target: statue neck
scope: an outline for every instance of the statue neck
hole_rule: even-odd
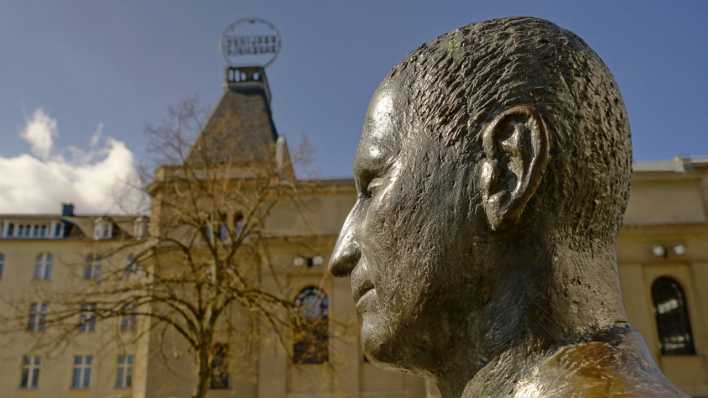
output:
[[[616,257],[614,245],[595,248],[591,251],[580,251],[557,245],[550,250],[538,249],[538,245],[530,245],[529,255],[519,256],[519,248],[526,245],[516,243],[513,258],[503,261],[491,300],[482,313],[471,314],[466,340],[450,354],[449,367],[442,373],[435,376],[444,398],[459,398],[466,386],[484,374],[483,370],[494,364],[505,363],[503,378],[521,380],[523,373],[551,352],[565,346],[596,340],[610,331],[628,328],[620,291]]]

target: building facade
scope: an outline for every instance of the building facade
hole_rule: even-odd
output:
[[[190,397],[196,381],[187,348],[177,336],[152,333],[147,320],[122,318],[106,323],[94,321],[89,302],[75,321],[81,333],[60,347],[40,345],[47,309],[54,304],[43,292],[53,285],[81,288],[81,283],[90,283],[109,272],[129,274],[137,272],[128,254],[123,261],[106,264],[91,255],[112,246],[144,240],[166,220],[160,190],[154,188],[151,217],[76,214],[70,204],[54,215],[0,214],[0,305],[3,312],[27,313],[18,323],[16,333],[0,335],[0,397],[120,397],[151,398]],[[341,226],[356,197],[352,179],[297,181],[301,209],[285,203],[273,208],[268,219],[269,251],[279,277],[287,281],[287,296],[306,311],[305,318],[320,323],[311,336],[292,337],[286,348],[272,336],[262,336],[247,356],[236,354],[243,341],[239,332],[225,337],[225,343],[215,348],[223,355],[224,374],[215,381],[209,397],[303,398],[308,397],[417,398],[437,396],[435,387],[419,377],[376,368],[360,352],[357,320],[348,280],[330,278],[325,265]],[[670,161],[635,164],[630,201],[618,246],[619,269],[625,305],[632,325],[641,332],[660,367],[673,382],[693,397],[708,397],[708,366],[705,355],[708,349],[708,195],[708,159],[677,158]],[[238,156],[232,167],[241,173],[260,159],[257,147],[275,148],[275,162],[282,168],[288,161],[287,146],[277,133],[270,111],[270,91],[263,69],[228,69],[223,97],[211,115],[196,144],[213,138],[215,129],[232,138],[209,156]],[[264,288],[279,289],[271,278],[263,276],[260,282]],[[169,167],[157,171],[155,182],[166,181]],[[304,217],[292,217],[298,210]],[[312,353],[307,347],[320,347]]]

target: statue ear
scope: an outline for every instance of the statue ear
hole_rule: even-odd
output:
[[[483,207],[491,229],[496,231],[518,222],[527,204],[540,184],[549,159],[549,141],[547,129],[541,117],[533,106],[524,105],[513,107],[498,115],[483,131],[482,139],[485,158],[481,167],[480,179]]]

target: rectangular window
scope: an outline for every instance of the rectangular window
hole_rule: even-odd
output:
[[[53,263],[53,256],[49,253],[42,253],[36,257],[35,271],[34,274],[35,279],[42,280],[49,280],[51,279]]]
[[[3,276],[5,263],[5,259],[4,254],[0,253],[0,280],[1,280]]]
[[[119,355],[118,358],[116,378],[115,388],[130,388],[132,385],[132,378],[134,358],[133,355]]]
[[[126,264],[125,264],[123,277],[124,279],[128,279],[132,276],[136,274],[137,274],[138,269],[138,265],[136,260],[134,256],[129,254],[126,258]]]
[[[229,242],[230,240],[230,233],[227,225],[222,223],[223,224],[219,224],[219,239],[223,242]]]
[[[31,303],[27,326],[27,331],[33,332],[37,332],[45,330],[47,313],[48,311],[48,303]]]
[[[79,332],[94,332],[96,327],[96,303],[86,303],[81,305],[80,310],[80,315]]]
[[[63,222],[59,222],[54,225],[54,230],[53,234],[54,238],[62,238],[64,235],[64,224]]]
[[[21,375],[20,388],[27,389],[34,389],[38,388],[39,383],[40,361],[40,357],[37,356],[23,355]]]
[[[72,373],[71,388],[78,389],[82,389],[89,388],[91,381],[91,373],[92,361],[93,359],[91,355],[75,355],[73,361],[73,368]]]
[[[124,306],[122,315],[120,319],[120,330],[123,332],[127,332],[134,331],[136,327],[137,316],[134,312],[135,310],[135,306],[129,304]]]
[[[101,278],[101,264],[98,260],[94,260],[87,264],[84,268],[84,278],[88,281],[94,280],[93,281],[97,280]]]

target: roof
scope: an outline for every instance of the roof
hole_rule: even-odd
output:
[[[708,157],[702,156],[688,157],[679,155],[669,160],[641,161],[633,163],[633,172],[671,172],[682,173],[693,170],[694,167],[708,166]]]
[[[222,97],[205,124],[195,144],[187,157],[187,162],[215,164],[261,161],[272,159],[278,135],[272,117],[268,84],[263,69],[250,72],[259,73],[255,75],[257,80],[234,81],[228,80]]]

